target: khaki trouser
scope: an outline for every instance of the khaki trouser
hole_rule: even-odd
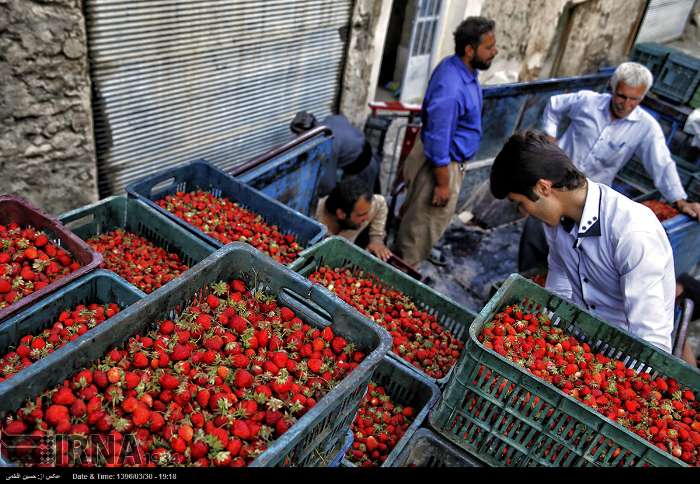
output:
[[[401,256],[406,262],[414,267],[429,256],[431,250],[440,239],[454,214],[464,175],[463,167],[458,163],[454,162],[449,165],[450,183],[450,197],[448,203],[443,207],[432,206],[433,191],[435,186],[435,181],[431,163],[427,161],[423,153],[423,145],[419,138],[410,155],[406,160],[404,168],[404,178],[407,184],[407,194],[405,202],[402,208],[402,219],[397,236],[396,245]]]

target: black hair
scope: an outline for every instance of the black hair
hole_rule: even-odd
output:
[[[356,202],[362,198],[371,201],[373,196],[372,192],[366,182],[362,179],[356,176],[352,176],[344,179],[337,184],[328,196],[326,203],[326,210],[330,213],[335,215],[337,209],[341,209],[348,217],[353,212]]]
[[[476,50],[481,43],[483,35],[495,30],[495,21],[483,17],[473,16],[466,19],[460,23],[454,33],[455,49],[456,56],[464,57],[465,53],[465,49],[467,45],[471,45]]]
[[[293,133],[297,134],[301,134],[312,129],[318,125],[318,121],[313,114],[305,111],[301,111],[296,114],[294,118],[290,124],[290,129]]]
[[[566,189],[570,190],[578,188],[584,185],[586,179],[584,174],[577,169],[567,155],[544,133],[534,130],[525,130],[515,133],[510,137],[494,160],[490,176],[490,188],[493,195],[499,199],[504,199],[510,192],[523,195],[534,201],[538,200],[538,196],[534,193],[533,188],[540,179],[550,180],[554,188]]]

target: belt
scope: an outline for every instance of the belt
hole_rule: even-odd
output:
[[[467,170],[467,160],[459,162],[460,161],[453,161],[453,163],[457,163],[458,167],[461,172],[466,172]]]

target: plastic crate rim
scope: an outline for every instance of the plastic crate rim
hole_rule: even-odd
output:
[[[201,166],[209,170],[213,170],[223,176],[228,177],[243,185],[254,192],[258,196],[273,204],[279,209],[286,211],[292,210],[295,216],[304,219],[304,221],[317,227],[321,232],[314,239],[322,238],[327,231],[327,227],[314,219],[290,208],[279,201],[271,197],[259,190],[249,185],[238,177],[225,172],[209,162],[204,157],[187,163],[181,164],[175,167],[162,170],[150,176],[152,177],[161,176],[170,171],[192,167]],[[144,181],[140,180],[127,185],[127,192],[132,191],[137,194],[138,198],[144,197],[137,193],[134,188]],[[161,209],[154,201],[147,199],[148,205],[154,205]],[[208,236],[205,232],[193,226],[195,228]],[[159,183],[169,178],[165,178],[164,180],[160,180]],[[238,204],[235,200],[231,200]],[[310,243],[314,242],[311,239]]]

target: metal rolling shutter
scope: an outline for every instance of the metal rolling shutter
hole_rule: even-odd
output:
[[[646,42],[667,42],[681,37],[696,0],[650,0],[648,5],[647,10],[636,40],[637,43]]]
[[[85,0],[91,69],[100,194],[104,196],[123,191],[128,183],[165,168],[200,158],[228,170],[273,147],[290,139],[289,124],[295,112],[303,109],[312,112],[320,120],[333,111],[338,97],[346,46],[339,30],[349,25],[352,13],[352,0],[229,0],[225,1],[165,0]]]

